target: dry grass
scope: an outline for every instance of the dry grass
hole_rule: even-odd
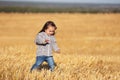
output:
[[[0,69],[0,80],[120,80],[120,26],[120,14],[80,14],[74,13],[76,14],[69,14],[65,13],[59,14],[58,13],[50,14],[42,13],[44,14],[22,14],[14,13],[8,14],[4,13],[0,13],[0,64],[1,62]],[[46,21],[49,21],[47,20],[51,20],[55,22],[58,27],[56,37],[58,44],[61,49],[61,54],[54,54],[54,58],[57,66],[55,67],[55,71],[51,73],[46,65],[46,63],[43,64],[43,67],[40,72],[40,70],[35,71],[31,74],[30,75],[29,70],[35,61],[36,46],[34,43],[34,39],[37,33],[41,28]]]

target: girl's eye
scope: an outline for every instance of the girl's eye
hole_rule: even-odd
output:
[[[51,31],[49,32],[53,32],[55,31]]]

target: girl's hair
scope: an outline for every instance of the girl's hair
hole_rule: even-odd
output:
[[[56,31],[57,28],[54,22],[52,21],[48,21],[44,24],[43,28],[38,32],[40,33],[41,32],[45,32],[46,28],[47,30],[49,25],[55,28]],[[52,34],[55,35],[55,32]]]

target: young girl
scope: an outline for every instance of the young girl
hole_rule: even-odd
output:
[[[53,57],[52,52],[52,48],[55,52],[60,53],[60,50],[57,45],[54,35],[55,35],[55,31],[57,28],[55,24],[53,23],[55,22],[49,21],[47,22],[46,22],[42,29],[37,35],[35,41],[36,45],[37,45],[36,60],[35,64],[32,66],[30,72],[32,72],[32,70],[38,68],[45,60],[47,62],[49,66],[51,71],[55,70],[54,69],[54,65],[55,66]]]

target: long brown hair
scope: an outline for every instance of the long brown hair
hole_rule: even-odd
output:
[[[56,31],[57,28],[54,22],[52,21],[48,21],[44,24],[43,28],[38,32],[40,33],[41,32],[45,32],[46,28],[47,30],[49,25],[55,28]],[[55,32],[52,34],[55,35]]]

